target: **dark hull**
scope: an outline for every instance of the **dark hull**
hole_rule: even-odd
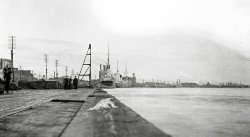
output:
[[[112,81],[101,81],[101,86],[100,84],[101,88],[114,88],[115,86],[114,87],[114,82]]]
[[[122,83],[116,83],[115,86],[117,88],[122,88]]]

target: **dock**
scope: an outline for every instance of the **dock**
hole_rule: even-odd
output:
[[[87,89],[67,90],[58,89],[54,90],[22,90],[6,95],[0,95],[0,137],[171,137],[143,118],[138,114],[102,89]]]

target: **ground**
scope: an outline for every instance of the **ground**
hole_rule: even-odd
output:
[[[56,136],[69,137],[105,137],[116,136],[121,137],[125,136],[136,137],[147,137],[151,136],[164,137],[169,137],[169,136],[150,123],[118,100],[101,89],[89,89],[67,90],[58,89],[60,90],[26,90],[14,91],[10,94],[0,96],[0,136],[20,137],[27,136],[52,137]]]

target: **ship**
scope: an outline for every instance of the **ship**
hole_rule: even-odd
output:
[[[118,88],[122,88],[123,84],[122,83],[122,76],[119,72],[118,65],[118,60],[117,62],[117,71],[114,75],[115,87]]]
[[[108,50],[108,57],[106,65],[100,65],[99,77],[100,83],[100,88],[115,88],[115,80],[112,72],[110,68],[109,52],[109,47]]]

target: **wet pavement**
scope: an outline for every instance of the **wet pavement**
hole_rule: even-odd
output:
[[[27,90],[11,91],[10,94],[0,95],[0,118],[20,111],[36,105],[51,101],[52,100],[58,98],[71,98],[80,99],[84,100],[93,90],[86,89],[70,90],[56,89],[58,90]]]
[[[114,97],[110,95],[105,91],[100,89],[80,89],[76,90],[23,90],[12,93],[12,94],[0,96],[0,137],[78,137],[109,137],[113,136],[126,137],[128,136],[133,137],[149,137],[153,136],[162,137],[169,137],[169,136],[126,106]]]

